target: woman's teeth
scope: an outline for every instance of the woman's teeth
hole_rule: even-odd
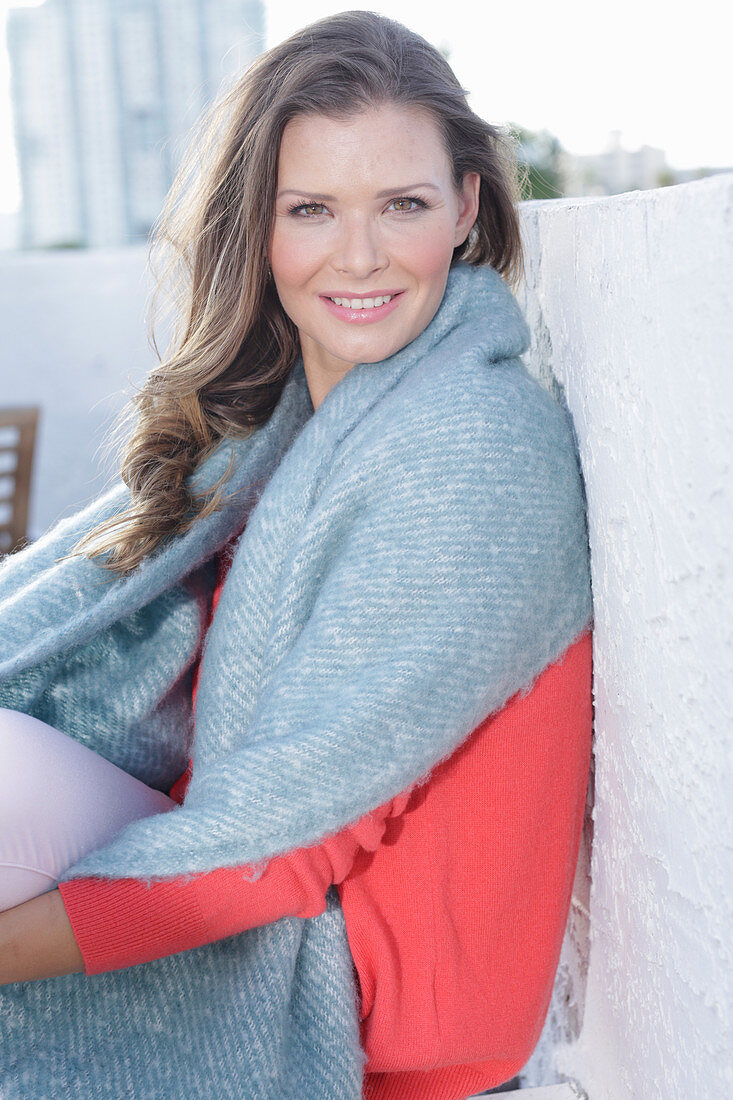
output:
[[[335,298],[330,299],[336,304],[350,309],[369,309],[377,307],[387,303],[391,300],[392,295],[372,298],[355,298],[353,299]]]

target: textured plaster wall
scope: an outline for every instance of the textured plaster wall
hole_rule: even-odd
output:
[[[686,1100],[733,1095],[728,1024],[731,999],[731,744],[733,663],[731,557],[733,538],[733,174],[677,186],[609,198],[526,203],[522,214],[529,256],[526,284],[519,294],[535,337],[527,364],[563,397],[574,421],[587,491],[595,614],[594,647],[595,755],[594,807],[586,829],[590,867],[582,859],[554,998],[541,1042],[523,1074],[523,1083],[540,1085],[570,1077],[581,1084],[591,1100]]]

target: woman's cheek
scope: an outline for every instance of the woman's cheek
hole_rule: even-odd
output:
[[[274,234],[270,253],[270,263],[275,279],[284,283],[296,285],[307,277],[312,265],[315,251],[313,245],[308,239],[306,234],[283,230]]]
[[[412,236],[404,253],[405,267],[413,272],[418,278],[429,279],[444,274],[453,256],[453,228],[445,225],[421,226]]]

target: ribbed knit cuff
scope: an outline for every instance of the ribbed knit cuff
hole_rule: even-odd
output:
[[[156,882],[151,886],[144,881],[131,879],[109,880],[94,878],[79,878],[60,883],[58,887],[84,962],[85,974],[91,975],[144,963],[206,943],[206,924],[193,891],[186,891],[186,905],[181,905],[181,880]]]

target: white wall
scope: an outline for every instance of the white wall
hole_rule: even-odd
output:
[[[592,1100],[692,1100],[733,1095],[727,1027],[731,1001],[732,880],[730,859],[731,747],[733,661],[731,559],[733,536],[732,432],[733,416],[733,174],[663,189],[590,200],[575,199],[525,204],[524,219],[530,258],[523,302],[534,336],[532,367],[544,378],[552,371],[573,415],[587,488],[594,596],[595,795],[590,898],[590,945],[583,958],[583,904],[574,906],[555,998],[543,1038],[523,1077],[530,1084],[550,1083],[563,1073],[579,1082]]]
[[[527,364],[568,403],[574,420],[588,496],[595,611],[595,806],[586,828],[592,883],[581,866],[554,999],[543,1037],[524,1074],[526,1084],[548,1084],[566,1076],[580,1082],[592,1100],[685,1100],[732,1095],[724,1036],[730,995],[731,883],[724,844],[726,795],[729,790],[733,642],[731,638],[731,349],[733,345],[733,175],[608,198],[523,204],[529,259],[526,285],[519,294],[535,338]],[[97,492],[94,456],[129,378],[139,381],[155,359],[144,334],[144,248],[112,252],[2,257],[0,292],[7,318],[0,404],[38,401],[44,406],[33,518],[35,534]]]
[[[34,474],[30,529],[34,538],[62,515],[73,512],[103,489],[113,467],[96,454],[133,383],[139,384],[156,359],[147,342],[144,316],[147,287],[145,272],[146,248],[142,246],[109,250],[0,254],[0,299],[3,317],[3,339],[0,354],[0,406],[41,405],[40,433]]]

